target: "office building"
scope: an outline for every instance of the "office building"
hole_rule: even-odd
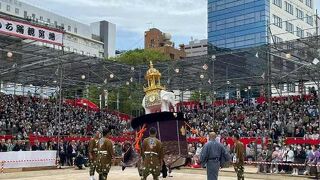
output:
[[[186,57],[186,54],[184,49],[184,45],[180,45],[180,49],[176,49],[174,44],[171,40],[171,35],[168,33],[164,33],[159,30],[160,29],[153,28],[145,32],[145,49],[153,49],[163,53],[169,57],[171,58],[169,59],[175,60],[182,59]]]
[[[314,0],[208,0],[208,42],[214,46],[219,48],[238,49],[252,47],[270,43],[274,43],[306,37],[314,35],[316,31],[315,14],[315,9]]]
[[[30,21],[30,23],[48,27],[53,28],[63,29],[65,32],[63,38],[64,51],[68,51],[78,53],[83,55],[101,57],[111,57],[115,56],[115,46],[116,30],[116,26],[110,22],[104,21],[95,22],[89,25],[74,20],[40,8],[34,6],[26,3],[21,2],[17,0],[0,0],[0,13],[5,16],[19,18]],[[57,47],[49,43],[37,42],[41,45],[53,47],[58,49],[62,47]]]
[[[208,46],[207,41],[208,43],[207,39],[202,39],[204,40],[192,40],[188,43],[190,44],[185,45],[185,47],[186,57],[190,57],[206,55],[208,51]]]

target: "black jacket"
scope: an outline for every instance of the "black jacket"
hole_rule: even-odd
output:
[[[5,145],[1,145],[0,143],[0,152],[7,152],[7,146]]]
[[[306,159],[306,152],[303,150],[299,150],[301,151],[296,150],[295,152],[294,150],[294,161],[297,163],[304,163]]]

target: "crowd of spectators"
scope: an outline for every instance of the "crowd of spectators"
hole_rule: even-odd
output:
[[[236,133],[243,137],[249,137],[266,138],[271,141],[259,144],[252,142],[246,145],[246,160],[251,161],[282,163],[292,163],[305,164],[305,166],[259,165],[259,172],[279,173],[283,172],[295,174],[300,173],[308,174],[313,165],[320,164],[320,156],[319,147],[316,145],[301,144],[297,145],[284,145],[284,137],[293,137],[309,139],[320,139],[318,100],[314,98],[308,99],[301,98],[297,99],[286,98],[278,101],[273,101],[270,107],[265,103],[260,104],[250,101],[224,105],[214,107],[201,105],[194,108],[181,107],[182,111],[188,121],[189,127],[187,133],[187,138],[206,137],[210,131],[215,131],[219,134],[218,138],[220,142],[224,144],[227,149],[232,152],[232,147],[223,140],[229,137]],[[64,104],[61,109],[61,117],[59,125],[58,113],[59,109],[56,100],[46,100],[33,97],[26,97],[0,94],[0,135],[8,134],[15,135],[16,139],[1,140],[0,145],[0,151],[39,150],[58,150],[60,159],[62,165],[72,165],[74,158],[81,154],[85,157],[87,154],[87,142],[73,141],[67,142],[62,140],[59,144],[56,142],[44,142],[40,143],[36,141],[31,146],[27,139],[29,135],[55,136],[59,134],[59,127],[62,127],[59,135],[66,136],[91,136],[94,131],[104,126],[113,126],[112,135],[118,135],[131,130],[127,121],[122,120],[117,116],[106,112],[98,111],[91,111],[87,109]],[[189,154],[192,159],[192,164],[197,163],[203,145],[202,142],[189,143]],[[117,155],[121,155],[121,144],[116,144]]]
[[[270,137],[276,142],[283,137],[303,137],[315,139],[320,138],[319,135],[320,128],[318,119],[319,113],[317,100],[312,99],[310,100],[294,100],[288,99],[281,102],[273,102],[270,111],[268,108],[267,104],[258,104],[252,103],[248,104],[242,103],[222,106],[213,108],[212,106],[204,107],[200,109],[188,109],[184,108],[184,111],[191,127],[198,132],[195,134],[190,131],[189,137],[196,136],[198,133],[201,136],[206,136],[211,130],[215,130],[221,135],[226,137],[236,133],[241,135],[241,137]],[[271,118],[271,122],[269,120],[268,114]]]
[[[119,117],[105,111],[95,111],[80,107],[76,107],[63,103],[61,110],[61,116],[59,122],[59,110],[58,101],[54,99],[49,100],[47,99],[41,99],[29,96],[19,96],[0,94],[0,135],[14,135],[20,140],[26,139],[30,134],[44,136],[56,136],[60,133],[61,136],[90,136],[96,130],[104,126],[113,126],[112,134],[117,136],[119,132],[125,131],[130,128],[128,122],[119,118]]]
[[[19,151],[31,151],[54,150],[58,150],[59,157],[61,165],[73,166],[76,159],[77,161],[80,157],[85,160],[88,154],[88,142],[76,141],[67,141],[61,140],[65,137],[91,137],[94,131],[102,128],[106,126],[111,127],[111,135],[114,136],[122,135],[123,132],[127,132],[130,130],[130,126],[128,122],[114,114],[103,111],[99,111],[91,110],[87,108],[77,107],[64,103],[61,109],[61,118],[59,123],[59,110],[58,101],[54,99],[44,99],[28,96],[7,95],[0,93],[0,135],[11,135],[14,139],[0,139],[0,152]],[[36,138],[34,142],[30,142],[29,135],[36,136],[57,137],[59,134],[59,128],[60,130],[60,141],[39,142]],[[118,156],[121,156],[121,145],[115,144],[116,151]]]
[[[318,145],[302,144],[298,144],[286,145],[283,140],[287,137],[292,137],[317,140],[320,140],[319,112],[317,99],[295,99],[287,98],[280,101],[273,101],[272,105],[269,110],[267,103],[258,104],[253,102],[242,102],[235,104],[224,105],[217,107],[199,105],[197,108],[182,108],[188,121],[191,129],[186,136],[193,138],[198,137],[206,137],[210,131],[216,131],[219,135],[218,140],[225,145],[228,150],[232,152],[232,147],[223,141],[234,134],[238,134],[242,137],[252,137],[269,139],[269,141],[259,144],[252,142],[246,145],[246,160],[262,162],[285,163],[290,163],[305,164],[301,166],[282,166],[260,165],[258,170],[259,172],[280,173],[291,173],[295,175],[299,173],[309,174],[313,165],[320,164],[320,155]],[[201,152],[202,146],[199,142],[189,143],[189,154],[192,158],[195,165],[198,161],[199,152]],[[317,171],[320,172],[320,166]],[[271,119],[269,122],[269,115]]]

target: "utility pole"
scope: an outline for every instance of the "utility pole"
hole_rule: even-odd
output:
[[[271,128],[272,120],[271,111],[272,111],[271,107],[272,105],[271,98],[272,100],[271,80],[271,47],[270,38],[273,38],[271,34],[270,22],[268,20],[267,22],[267,26],[268,24],[267,31],[267,55],[267,88],[268,104],[268,115],[269,129]]]
[[[216,60],[216,56],[214,55],[211,56],[212,68],[212,79],[211,77],[212,81],[211,79],[212,93],[212,102],[213,114],[212,112],[213,116],[212,114],[213,122],[215,119],[215,104],[214,106],[215,98],[215,76],[214,71],[215,73],[214,68],[215,68],[214,65],[214,61]]]

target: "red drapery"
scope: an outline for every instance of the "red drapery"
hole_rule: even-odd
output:
[[[89,110],[95,110],[95,111],[99,110],[99,107],[95,104],[89,100],[84,98],[80,98],[78,99],[66,99],[65,102],[66,103],[73,106],[85,108],[88,107]]]
[[[63,102],[72,106],[84,108],[87,108],[92,111],[98,111],[101,109],[98,106],[89,100],[84,98],[80,98],[76,99],[67,99]],[[110,111],[109,113],[113,114],[117,116],[121,119],[127,121],[131,120],[132,118],[133,117],[127,114],[123,113],[122,113],[115,111]],[[108,111],[107,109],[104,110]]]

